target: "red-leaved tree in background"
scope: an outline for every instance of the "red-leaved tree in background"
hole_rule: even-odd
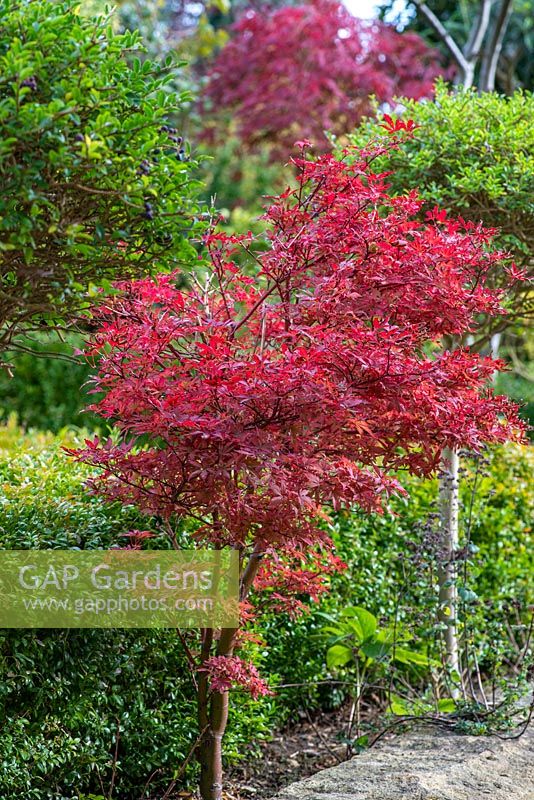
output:
[[[324,130],[337,134],[352,130],[363,116],[371,112],[370,95],[374,95],[381,104],[399,95],[416,99],[432,96],[434,79],[442,72],[439,53],[429,48],[416,33],[397,33],[393,27],[377,21],[367,22],[355,19],[338,0],[314,0],[310,3],[268,11],[248,10],[233,27],[231,37],[212,65],[204,93],[203,107],[207,120],[205,136],[220,137],[225,126],[220,112],[227,112],[236,120],[239,137],[251,148],[262,142],[273,144],[273,158],[288,156],[296,138],[309,138],[326,150],[327,146]]]
[[[268,211],[268,248],[257,258],[257,274],[251,278],[232,258],[238,248],[249,250],[247,238],[213,233],[206,238],[211,268],[189,279],[190,289],[177,289],[177,274],[120,284],[118,294],[105,299],[95,313],[99,328],[90,351],[101,358],[96,386],[104,395],[94,409],[106,419],[115,420],[123,441],[90,441],[75,457],[101,468],[93,482],[94,490],[164,518],[170,531],[179,516],[199,520],[195,540],[203,546],[238,549],[241,563],[240,590],[244,620],[251,617],[251,593],[267,590],[273,599],[321,592],[321,572],[337,568],[327,533],[319,523],[326,509],[357,505],[376,512],[390,492],[401,491],[392,473],[401,468],[424,476],[436,468],[443,446],[479,449],[484,443],[521,435],[513,404],[486,388],[497,363],[462,349],[444,353],[439,344],[444,334],[459,336],[469,330],[476,313],[502,313],[500,293],[485,287],[485,277],[502,256],[489,250],[491,232],[433,210],[421,223],[417,196],[388,197],[385,176],[372,173],[371,163],[380,148],[371,148],[340,162],[325,154],[316,161],[296,158],[299,186],[278,197]],[[236,655],[244,631],[240,629],[203,629],[198,653],[189,653],[197,674],[202,799],[219,800],[222,796],[222,742],[228,715],[229,690],[236,685],[256,695],[269,691],[253,666]]]

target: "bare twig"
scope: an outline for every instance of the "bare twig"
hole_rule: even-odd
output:
[[[176,775],[167,788],[161,798],[161,800],[168,800],[190,761],[198,748],[202,738],[207,728],[204,728],[199,734],[181,765]]]
[[[118,757],[119,746],[120,740],[120,721],[121,720],[117,719],[117,726],[115,738],[115,744],[110,785],[109,789],[108,800],[112,800],[116,780]]]
[[[328,742],[323,735],[312,719],[310,714],[306,708],[305,712],[309,723],[312,727],[317,736],[320,741],[331,755],[336,759],[337,763],[342,763],[343,759],[338,756],[335,751],[332,750]]]

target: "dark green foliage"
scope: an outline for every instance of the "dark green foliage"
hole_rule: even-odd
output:
[[[0,637],[0,667],[3,675],[0,705],[4,722],[0,761],[0,796],[6,799],[77,798],[79,792],[101,792],[101,784],[109,787],[117,732],[120,727],[117,785],[118,797],[130,797],[135,789],[138,797],[152,770],[159,768],[165,780],[155,780],[155,786],[164,786],[182,762],[195,738],[195,709],[183,654],[174,631],[12,631]]]
[[[119,737],[114,799],[139,800],[150,775],[156,771],[149,788],[153,796],[160,796],[177,773],[197,736],[194,695],[183,649],[174,630],[165,630],[72,630],[0,631],[0,716],[3,722],[0,743],[0,797],[4,800],[69,800],[92,794],[107,796],[112,780],[117,733]],[[89,495],[83,484],[90,471],[72,463],[61,450],[61,445],[73,445],[72,437],[55,438],[35,431],[25,435],[13,423],[0,429],[0,549],[53,548],[107,548],[121,541],[120,534],[134,528],[152,526],[132,508],[124,508]],[[236,759],[246,744],[265,736],[274,710],[271,698],[258,705],[240,693],[235,697],[228,735],[227,758]],[[194,759],[185,774],[190,777],[195,768]]]
[[[530,427],[530,436],[534,435],[534,381],[528,374],[515,374],[511,372],[500,373],[496,380],[496,392],[505,394],[520,404],[520,416],[527,422]]]
[[[48,0],[0,0],[0,233],[0,346],[7,347],[17,330],[35,323],[35,318],[56,317],[80,307],[80,292],[121,276],[189,264],[197,255],[192,243],[203,212],[195,200],[196,186],[192,178],[187,147],[176,132],[164,124],[188,99],[186,92],[176,95],[165,90],[173,74],[172,64],[159,65],[135,56],[143,51],[138,33],[115,34],[105,18],[91,19],[77,13],[77,3]]]
[[[90,365],[81,358],[76,359],[74,352],[82,346],[82,338],[71,333],[63,343],[55,337],[41,335],[17,341],[18,350],[5,357],[5,368],[0,370],[0,409],[4,418],[15,413],[23,426],[56,432],[67,426],[90,427],[103,426],[90,412],[82,412],[95,398],[86,394],[90,386],[85,386],[92,372]]]

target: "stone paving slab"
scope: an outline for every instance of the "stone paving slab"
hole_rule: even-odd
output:
[[[504,741],[497,737],[464,736],[447,732],[424,729],[377,743],[375,747],[338,766],[324,770],[311,777],[291,785],[277,794],[272,800],[374,800],[534,800],[534,730],[532,726],[520,739]]]

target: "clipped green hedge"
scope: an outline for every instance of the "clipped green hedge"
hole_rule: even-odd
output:
[[[175,630],[0,630],[0,717],[3,725],[0,740],[0,797],[4,800],[70,800],[84,796],[105,794],[111,783],[117,731],[120,730],[114,799],[137,800],[146,795],[156,796],[166,788],[181,765],[197,735],[194,696],[183,651]],[[84,486],[89,469],[72,463],[60,448],[77,440],[72,433],[62,432],[58,437],[33,431],[25,435],[13,421],[0,430],[0,549],[53,548],[106,548],[118,542],[120,534],[130,529],[152,527],[134,510],[90,496]],[[237,693],[233,706],[226,751],[228,760],[236,759],[246,744],[266,735],[274,709],[271,698],[261,704],[253,703],[247,695]],[[156,772],[145,795],[142,791],[152,772]]]
[[[420,102],[402,99],[402,118],[414,120],[420,128],[398,149],[376,160],[377,169],[392,170],[388,179],[394,192],[401,193],[414,189],[432,206],[436,204],[468,219],[501,229],[500,244],[513,250],[527,260],[534,249],[534,133],[532,122],[534,111],[534,94],[518,90],[508,98],[495,93],[477,93],[475,89],[451,92],[443,82],[438,82],[434,102]],[[363,146],[384,133],[379,119],[367,119],[347,138],[352,145]]]

